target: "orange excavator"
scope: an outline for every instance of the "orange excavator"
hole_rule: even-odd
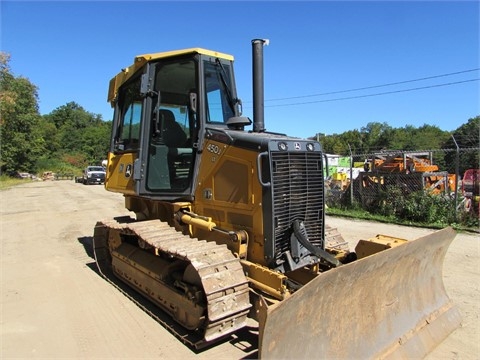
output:
[[[441,194],[455,191],[455,174],[449,174],[444,171],[440,171],[438,165],[432,163],[432,152],[392,152],[390,153],[383,153],[375,154],[374,158],[365,162],[365,170],[371,172],[367,178],[364,178],[365,186],[369,184],[378,183],[383,181],[385,177],[390,173],[393,177],[397,175],[401,175],[402,186],[413,191],[422,189],[432,194]]]

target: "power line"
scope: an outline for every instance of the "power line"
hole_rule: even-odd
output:
[[[312,97],[321,96],[331,95],[350,92],[358,91],[390,86],[403,84],[421,81],[438,78],[456,75],[472,72],[480,70],[479,68],[472,69],[449,73],[420,78],[402,81],[370,86],[350,89],[323,93],[307,95],[296,96],[280,98],[271,99],[265,100],[265,102],[270,101],[277,101],[295,99]]]
[[[339,101],[371,97],[384,95],[398,93],[414,91],[432,88],[442,87],[455,85],[465,83],[472,82],[480,80],[479,78],[472,79],[454,82],[419,87],[392,91],[370,94],[353,96],[322,100],[318,100],[302,102],[291,103],[285,104],[265,105],[265,107],[274,107],[289,106],[309,104]],[[355,91],[353,90],[345,90],[344,92],[351,91]]]

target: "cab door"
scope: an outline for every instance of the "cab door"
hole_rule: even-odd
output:
[[[119,100],[116,106],[113,134],[111,145],[111,149],[108,155],[108,165],[106,171],[105,189],[112,191],[119,192],[126,194],[135,194],[134,165],[139,155],[141,139],[140,137],[144,103],[144,98],[140,93],[141,76],[137,76],[126,84],[121,90],[119,96]]]

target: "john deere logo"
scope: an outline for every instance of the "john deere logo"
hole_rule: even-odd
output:
[[[125,173],[125,177],[128,178],[131,176],[132,170],[132,165],[130,164],[129,163],[126,167]]]

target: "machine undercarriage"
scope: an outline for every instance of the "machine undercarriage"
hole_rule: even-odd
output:
[[[245,277],[239,259],[234,257],[226,246],[191,238],[186,236],[158,220],[136,222],[136,220],[123,218],[121,223],[115,220],[96,223],[94,235],[95,260],[101,269],[110,268],[116,276],[133,287],[172,316],[179,323],[187,329],[192,330],[203,337],[203,342],[210,342],[244,327],[250,307],[248,282]]]

